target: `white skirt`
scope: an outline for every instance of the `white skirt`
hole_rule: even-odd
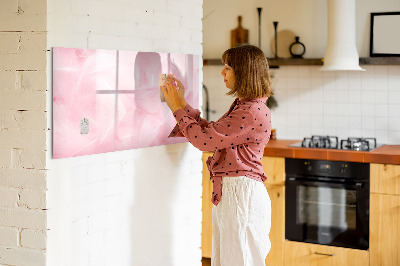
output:
[[[271,224],[271,202],[267,191],[263,183],[243,176],[237,177],[222,177],[222,195],[221,200],[217,206],[213,205],[212,216],[213,229],[212,246],[212,266],[260,266],[265,265],[265,259],[271,247],[269,235]]]

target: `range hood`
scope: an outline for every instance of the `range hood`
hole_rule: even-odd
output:
[[[356,11],[355,6],[356,8],[355,0],[328,0],[328,42],[324,57],[323,65],[319,70],[326,71],[334,71],[347,70],[366,71],[359,66],[359,57],[356,46],[356,23],[355,19]]]

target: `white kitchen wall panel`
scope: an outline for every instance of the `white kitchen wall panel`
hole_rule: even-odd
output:
[[[283,139],[299,139],[311,135],[336,135],[340,138],[355,137],[376,137],[378,142],[382,144],[400,144],[400,66],[392,65],[367,65],[364,72],[343,71],[333,72],[323,72],[319,70],[319,66],[282,66],[278,69],[270,69],[273,76],[273,87],[278,104],[278,108],[274,109],[271,114],[273,128],[277,128],[277,137]],[[222,115],[224,110],[220,110],[219,106],[228,106],[233,98],[222,95],[227,91],[219,74],[217,66],[206,66],[204,70],[204,83],[210,90],[210,109],[217,110],[216,114],[210,114],[211,120],[216,120]]]

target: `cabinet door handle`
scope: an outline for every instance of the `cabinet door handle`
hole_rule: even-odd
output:
[[[335,256],[335,254],[330,254],[324,253],[314,252],[314,254],[318,255],[331,256]]]

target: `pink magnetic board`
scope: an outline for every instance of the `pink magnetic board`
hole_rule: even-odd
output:
[[[182,82],[185,87],[185,98],[191,106],[198,109],[199,99],[199,55],[166,53],[65,48],[55,47],[53,51],[53,158],[55,159],[109,152],[177,143],[186,142],[186,138],[167,138],[176,122],[166,103],[160,101],[159,75],[163,73],[171,73]]]

